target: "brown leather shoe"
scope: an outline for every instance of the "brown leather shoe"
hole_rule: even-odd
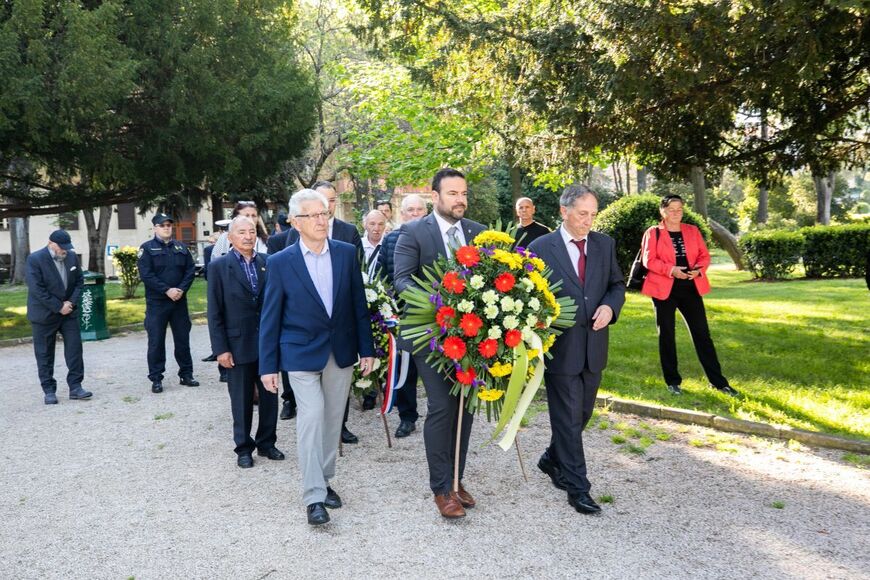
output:
[[[446,518],[458,518],[465,517],[466,513],[458,498],[451,492],[451,493],[443,495],[436,494],[434,497],[436,505],[438,508],[441,515]]]
[[[462,507],[467,509],[474,508],[476,504],[476,502],[472,496],[466,491],[461,482],[459,485],[459,491],[455,492],[460,503],[461,503]]]

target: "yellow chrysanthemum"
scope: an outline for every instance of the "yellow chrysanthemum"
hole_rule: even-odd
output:
[[[545,265],[544,261],[539,258],[535,257],[536,258],[531,258],[530,257],[529,262],[533,264],[536,269],[540,272],[541,272],[545,269]]]
[[[513,368],[511,363],[503,363],[497,362],[488,368],[488,372],[494,377],[498,378],[503,377],[508,375],[512,372]]]
[[[478,399],[489,402],[496,401],[502,398],[505,392],[504,390],[494,389],[480,389],[478,392]]]
[[[537,358],[540,353],[537,349],[530,349],[528,352],[528,356],[530,360]]]
[[[500,244],[511,245],[515,243],[515,239],[505,233],[494,230],[486,230],[477,235],[473,240],[473,244],[479,246],[495,244]]]
[[[544,353],[547,353],[555,342],[556,336],[555,334],[550,334],[544,341],[542,347]]]
[[[555,309],[558,308],[558,303],[553,293],[548,289],[544,289],[542,293],[545,299],[551,307]]]
[[[528,277],[533,283],[536,289],[540,292],[549,291],[549,285],[546,280],[541,274],[536,271],[532,271],[534,272],[529,272]]]
[[[493,259],[508,266],[511,270],[521,270],[523,266],[523,258],[515,253],[499,249],[495,249],[493,252]]]
[[[534,375],[535,369],[536,367],[532,365],[529,365],[527,371],[527,379],[529,379]]]

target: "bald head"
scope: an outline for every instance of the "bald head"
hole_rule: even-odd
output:
[[[380,243],[386,227],[386,218],[382,212],[378,210],[373,210],[367,213],[363,221],[364,228],[369,242],[376,245]]]
[[[535,206],[532,200],[527,197],[521,197],[516,201],[515,208],[518,219],[521,226],[527,226],[533,222],[535,211]]]

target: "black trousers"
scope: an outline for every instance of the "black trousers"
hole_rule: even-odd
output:
[[[265,389],[258,375],[258,361],[250,363],[238,364],[228,370],[228,388],[231,405],[235,450],[236,454],[251,453],[256,449],[265,450],[275,446],[278,415],[278,395]],[[251,438],[254,388],[258,390],[259,399],[258,408],[258,425],[255,439]]]
[[[424,440],[430,476],[430,487],[435,494],[448,494],[452,489],[459,405],[459,397],[450,395],[451,387],[442,375],[426,363],[426,354],[414,355],[418,371],[423,380],[428,399],[428,411],[424,426]],[[474,416],[463,409],[462,428],[460,438],[459,479],[463,478],[471,429]]]
[[[398,411],[399,417],[401,421],[406,421],[415,422],[419,417],[417,409],[417,390],[418,372],[413,356],[409,362],[407,375],[405,383],[403,387],[395,391],[394,398],[394,403]]]
[[[295,409],[296,405],[295,396],[292,390],[288,375],[286,371],[282,371],[280,372],[282,384],[282,393],[281,397],[283,401],[289,402],[291,407]]]
[[[77,317],[74,313],[62,317],[58,322],[46,324],[38,323],[31,323],[32,327],[33,343],[37,364],[38,374],[42,388],[45,393],[56,392],[57,383],[54,376],[56,337],[59,331],[63,338],[65,362],[68,368],[67,381],[68,386],[71,391],[81,387],[84,376],[84,371],[81,336]]]
[[[659,355],[664,379],[667,385],[681,385],[682,378],[678,370],[678,362],[675,337],[675,311],[680,311],[689,331],[699,360],[712,386],[719,388],[729,386],[728,380],[724,377],[709,330],[703,299],[698,293],[694,284],[679,284],[675,282],[671,294],[665,301],[653,298],[659,341]]]
[[[550,445],[544,455],[559,466],[566,481],[569,495],[589,491],[591,486],[587,476],[587,469],[582,438],[582,433],[592,416],[597,393],[603,375],[585,369],[580,374],[568,375],[545,373],[545,382],[552,435]]]
[[[173,337],[175,359],[179,367],[178,376],[183,377],[193,375],[193,365],[189,343],[189,336],[192,325],[189,316],[187,299],[184,297],[177,301],[146,301],[145,327],[148,337],[148,352],[147,356],[149,371],[148,377],[150,381],[162,380],[164,375],[166,358],[165,347],[167,324],[171,329]]]

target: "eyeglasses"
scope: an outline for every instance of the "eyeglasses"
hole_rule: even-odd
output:
[[[302,218],[323,219],[327,219],[328,221],[329,216],[329,212],[324,211],[324,212],[315,213],[311,214],[300,214],[293,217],[297,218]]]

